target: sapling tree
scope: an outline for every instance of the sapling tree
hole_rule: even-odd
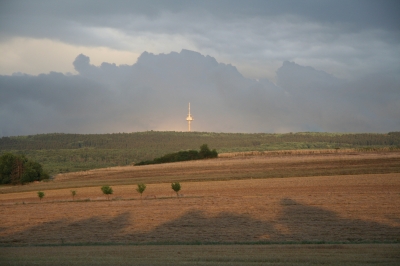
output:
[[[178,192],[181,190],[181,186],[179,182],[176,182],[171,184],[172,189],[176,192],[177,196],[178,198],[179,196]]]
[[[41,202],[41,200],[45,195],[45,193],[41,191],[38,191],[37,194],[40,200]]]
[[[136,190],[139,194],[140,192],[141,198],[142,200],[142,194],[145,190],[146,189],[146,185],[142,183],[138,183],[140,184],[137,184],[137,188]]]
[[[71,193],[74,201],[74,196],[76,195],[76,191],[74,190],[71,191]]]
[[[101,189],[103,193],[103,194],[107,195],[108,201],[109,199],[109,195],[114,193],[113,192],[113,191],[111,187],[109,186],[102,186]]]

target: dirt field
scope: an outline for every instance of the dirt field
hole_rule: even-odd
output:
[[[140,182],[148,184],[156,183],[213,181],[247,179],[260,179],[284,177],[299,177],[322,176],[378,174],[393,173],[400,173],[400,152],[368,152],[342,151],[336,154],[329,150],[325,154],[320,151],[316,153],[301,153],[285,154],[274,152],[259,156],[247,156],[225,157],[216,159],[154,165],[138,166],[130,166],[106,168],[87,171],[70,173],[57,175],[53,181],[47,183],[43,182],[21,186],[0,186],[0,194],[17,192],[47,190],[51,189],[88,187],[108,185],[135,185]]]
[[[148,183],[159,182],[162,178],[171,177],[177,177],[186,181],[213,180],[227,180],[253,177],[257,178],[280,177],[353,174],[391,173],[396,172],[400,173],[400,152],[353,152],[344,153],[308,154],[302,154],[284,155],[271,153],[264,156],[245,156],[229,157],[225,156],[216,159],[192,161],[184,162],[142,166],[133,166],[117,167],[65,174],[61,174],[56,177],[57,181],[61,182],[82,181],[83,177],[86,180],[105,180],[109,181],[127,178],[144,180]]]
[[[0,244],[40,244],[95,243],[145,243],[149,242],[166,243],[216,242],[221,243],[270,241],[271,242],[304,241],[349,242],[372,241],[400,241],[400,174],[395,174],[284,178],[182,183],[181,195],[178,199],[168,183],[149,184],[141,201],[134,185],[114,186],[114,193],[111,200],[106,200],[99,187],[77,188],[77,195],[74,202],[69,189],[48,190],[44,199],[40,202],[35,192],[12,193],[0,195],[2,218],[0,237]]]
[[[285,265],[289,264],[312,265],[336,265],[342,263],[349,265],[397,265],[400,260],[400,153],[359,153],[355,154],[302,155],[269,157],[263,156],[231,158],[139,167],[119,167],[58,176],[54,181],[14,187],[4,186],[0,188],[0,205],[2,221],[0,231],[0,264],[9,265],[80,265],[83,261],[87,265],[124,265],[128,264],[143,265],[150,261],[154,265],[178,264],[193,265]],[[112,184],[114,192],[109,201],[101,192],[100,185]],[[182,188],[179,199],[171,189],[170,181],[181,181]],[[147,187],[142,200],[136,190],[136,182],[145,182]],[[322,245],[293,245],[288,243],[330,243]],[[36,194],[40,189],[46,193],[41,202]],[[337,243],[392,243],[390,244],[339,244]],[[286,243],[285,245],[259,245],[257,244]],[[72,199],[71,190],[75,190],[78,194]],[[86,245],[82,247],[67,246],[77,244]],[[118,242],[129,246],[115,246]],[[107,246],[89,246],[94,244],[99,244]],[[202,247],[196,244],[209,244]],[[47,247],[35,245],[52,245]]]

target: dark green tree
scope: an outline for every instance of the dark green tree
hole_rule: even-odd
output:
[[[200,158],[214,158],[218,157],[218,154],[215,149],[211,151],[208,146],[207,144],[204,144],[200,146],[200,150],[199,155]]]
[[[21,179],[21,183],[26,183],[36,181],[38,181],[49,178],[48,174],[44,171],[42,167],[39,163],[32,161],[27,161],[23,166],[23,173]]]
[[[23,155],[15,155],[11,153],[4,153],[0,158],[0,183],[5,184],[22,184],[30,182],[43,180],[49,178],[49,175],[45,172],[40,164],[36,162],[29,160]]]
[[[0,180],[2,184],[9,184],[15,182],[16,166],[16,162],[17,156],[14,155],[10,153],[4,153],[0,158]]]

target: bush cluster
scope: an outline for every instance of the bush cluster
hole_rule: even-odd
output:
[[[202,144],[199,151],[196,150],[180,151],[176,153],[167,154],[161,157],[153,159],[155,160],[142,161],[136,164],[136,165],[140,165],[157,164],[175,162],[193,160],[205,159],[210,158],[214,158],[218,157],[218,153],[215,149],[211,150],[209,149],[207,144]]]
[[[36,162],[29,160],[23,155],[15,155],[11,153],[4,153],[0,158],[0,184],[22,184],[30,182],[43,180],[45,179],[49,179],[49,175],[45,172],[40,164]]]

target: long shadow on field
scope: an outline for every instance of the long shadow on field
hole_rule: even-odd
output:
[[[287,240],[301,241],[308,240],[337,241],[400,241],[400,227],[386,225],[375,222],[356,219],[346,219],[339,216],[334,212],[320,208],[301,204],[291,199],[282,199],[281,204],[283,207],[282,213],[277,222],[287,232],[282,239]]]
[[[0,235],[0,243],[15,244],[56,244],[79,243],[92,242],[90,243],[101,242],[119,242],[117,237],[129,222],[130,213],[124,213],[115,217],[107,218],[94,216],[90,218],[72,222],[70,220],[64,219],[47,222],[37,226],[34,226],[26,230],[11,235],[3,236]]]
[[[345,219],[340,217],[334,212],[312,206],[304,205],[290,199],[282,199],[281,204],[283,208],[281,214],[277,220],[269,221],[263,221],[255,219],[247,215],[242,215],[231,213],[221,213],[216,216],[207,217],[204,212],[195,210],[188,212],[176,220],[170,221],[159,226],[150,232],[141,234],[133,234],[126,236],[127,241],[138,242],[245,242],[264,241],[279,242],[294,241],[298,242],[305,241],[323,241],[330,242],[334,241],[347,242],[370,241],[400,241],[400,227],[394,227],[378,223],[356,219]]]
[[[126,238],[133,242],[221,242],[250,241],[255,241],[266,236],[263,235],[268,232],[275,232],[271,223],[254,219],[247,215],[242,215],[231,213],[221,213],[216,216],[211,217],[207,217],[205,213],[197,210],[193,210],[188,212],[179,218],[160,225],[150,232],[139,234],[132,234]]]
[[[281,213],[276,219],[269,221],[258,220],[250,215],[224,212],[211,216],[202,211],[196,210],[189,211],[177,219],[161,224],[152,231],[140,233],[125,231],[129,228],[134,228],[130,214],[127,212],[115,217],[96,216],[86,219],[73,222],[65,219],[45,223],[14,234],[5,236],[0,234],[0,243],[15,244],[42,244],[47,243],[58,244],[91,242],[92,243],[122,242],[143,243],[147,242],[162,243],[224,242],[246,242],[269,241],[274,242],[297,241],[325,241],[329,242],[338,241],[342,242],[375,241],[400,241],[400,226],[391,226],[369,221],[357,219],[346,219],[339,216],[334,212],[313,206],[305,205],[287,198],[280,201],[282,209]],[[148,217],[154,219],[158,217]]]

